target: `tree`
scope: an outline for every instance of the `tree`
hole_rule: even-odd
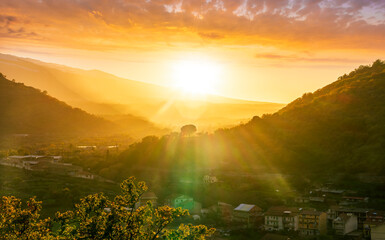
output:
[[[197,130],[196,126],[192,124],[188,124],[190,125],[184,125],[181,129],[181,135],[184,136],[186,135],[189,136],[195,133]]]
[[[53,235],[50,235],[51,223],[51,219],[49,218],[42,220],[39,219],[40,216],[39,213],[41,209],[41,202],[36,201],[35,198],[31,198],[27,203],[27,207],[23,210],[21,200],[14,197],[3,197],[0,201],[0,239],[53,239]]]
[[[2,197],[0,204],[0,238],[5,237],[5,239],[123,239],[145,239],[151,240],[159,238],[166,239],[204,239],[214,233],[215,229],[209,229],[205,226],[201,225],[196,226],[190,225],[180,225],[178,229],[165,229],[174,219],[188,215],[188,211],[180,208],[175,209],[168,206],[154,208],[150,202],[145,205],[135,209],[135,206],[144,192],[147,191],[147,185],[143,182],[136,183],[134,177],[130,177],[121,184],[122,194],[115,197],[112,201],[102,194],[94,194],[81,199],[80,203],[75,205],[75,210],[62,213],[57,213],[54,219],[49,219],[39,220],[39,213],[41,206],[41,202],[38,202],[33,198],[28,202],[26,210],[22,208],[20,200],[13,197]],[[52,231],[52,225],[57,226],[58,230]]]

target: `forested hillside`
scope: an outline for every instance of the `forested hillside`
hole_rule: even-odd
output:
[[[246,125],[222,132],[226,139],[231,135],[239,140],[251,139],[258,147],[247,145],[262,156],[261,157],[275,166],[287,169],[301,169],[305,167],[311,171],[340,171],[358,172],[365,171],[384,174],[385,158],[385,63],[378,60],[370,66],[361,66],[350,73],[341,77],[335,82],[313,93],[307,93],[273,115],[266,115],[261,118],[256,117]],[[263,150],[257,150],[261,145]]]
[[[216,134],[185,137],[177,134],[165,136],[161,138],[147,137],[141,142],[133,145],[116,159],[109,162],[108,166],[99,165],[96,170],[107,177],[122,178],[128,174],[132,174],[145,168],[160,168],[167,170],[198,171],[204,169],[218,169],[232,171],[242,170],[254,173],[260,169],[267,169],[275,172],[308,174],[321,173],[332,174],[340,172],[350,173],[363,172],[369,172],[373,174],[385,174],[385,64],[381,61],[376,61],[370,66],[362,66],[348,74],[341,77],[335,82],[313,93],[307,93],[276,113],[259,117],[255,117],[248,123],[234,128],[217,130]],[[185,171],[182,176],[188,176]]]

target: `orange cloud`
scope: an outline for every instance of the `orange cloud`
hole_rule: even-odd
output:
[[[256,58],[261,59],[277,61],[281,61],[281,60],[285,61],[298,62],[331,62],[352,63],[359,63],[363,61],[360,59],[354,60],[356,59],[346,58],[322,57],[315,57],[311,55],[307,54],[301,54],[303,55],[295,54],[291,54],[285,55],[273,53],[262,53],[254,55]]]
[[[265,45],[290,49],[384,49],[385,29],[385,2],[381,0],[338,0],[334,1],[320,0],[158,0],[116,0],[112,1],[98,0],[2,0],[0,4],[0,37],[3,41],[15,38],[51,45],[89,49],[108,49],[162,47],[181,43],[187,46],[194,44],[245,45]]]

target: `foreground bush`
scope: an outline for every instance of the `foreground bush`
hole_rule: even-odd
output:
[[[23,209],[21,200],[14,197],[3,197],[0,201],[0,239],[118,239],[192,239],[203,239],[213,234],[215,230],[202,225],[195,226],[191,225],[180,225],[178,229],[165,229],[174,219],[188,215],[188,211],[180,208],[175,209],[168,206],[154,208],[150,202],[143,206],[136,209],[135,205],[139,200],[142,194],[148,189],[144,182],[135,183],[135,178],[131,177],[121,184],[122,194],[115,197],[112,201],[102,194],[94,194],[81,199],[80,203],[75,205],[75,210],[62,213],[57,213],[54,219],[40,219],[41,203],[32,198],[27,202],[27,206]]]

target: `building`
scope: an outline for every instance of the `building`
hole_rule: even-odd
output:
[[[309,196],[309,201],[314,202],[325,202],[325,198],[323,197],[311,196],[310,198]]]
[[[335,230],[335,234],[338,235],[345,235],[357,230],[358,226],[358,220],[356,215],[354,215],[351,213],[345,214],[347,213],[341,213],[337,218],[333,220],[332,224],[332,228]]]
[[[98,147],[94,146],[82,145],[77,146],[78,149],[83,150],[94,150]]]
[[[264,229],[267,231],[280,231],[284,230],[289,231],[297,231],[298,229],[298,215],[300,211],[298,208],[289,207],[281,206],[275,206],[277,207],[272,207],[267,210],[264,215]]]
[[[93,180],[95,177],[96,176],[91,173],[86,171],[78,171],[76,172],[75,172],[73,176],[79,178],[88,179]]]
[[[341,206],[331,206],[329,210],[328,211],[328,219],[333,219],[337,218],[340,214],[345,213],[347,214],[352,213],[352,214],[357,216],[358,222],[358,228],[359,230],[363,230],[364,222],[367,220],[368,214],[371,210],[372,209],[358,208],[352,208]]]
[[[201,203],[194,201],[195,200],[191,197],[186,195],[180,194],[175,194],[171,196],[166,200],[166,204],[172,207],[176,208],[180,207],[180,208],[189,210],[189,213],[192,214],[201,214],[201,210],[202,208]]]
[[[303,236],[314,236],[322,234],[326,234],[327,230],[327,214],[324,212],[322,212],[314,210],[301,210],[298,216],[298,226],[299,234]]]
[[[0,161],[0,164],[3,165],[15,167],[30,170],[40,170],[40,165],[44,165],[46,163],[58,163],[62,160],[62,156],[54,156],[34,155],[26,155],[22,156],[18,155],[14,155],[6,158]]]
[[[356,203],[366,203],[370,200],[369,199],[368,197],[363,197],[349,196],[345,196],[341,198],[343,199],[343,200],[347,202]]]
[[[206,183],[208,183],[209,184],[218,182],[218,180],[216,176],[206,175],[203,177],[203,182]]]
[[[37,167],[39,163],[39,161],[32,161],[26,160],[28,161],[22,161],[22,168],[25,169],[30,170],[34,170],[36,167],[37,169]]]
[[[255,205],[247,204],[241,204],[233,210],[233,216],[232,220],[236,222],[247,223],[248,226],[254,225],[256,222],[258,217],[262,216],[262,209]]]
[[[363,225],[363,229],[364,237],[369,238],[370,238],[371,234],[371,229],[375,228],[380,225],[385,224],[385,212],[381,211],[369,211],[367,215],[367,219],[364,223]]]
[[[309,198],[308,197],[298,196],[294,198],[294,202],[299,203],[308,203],[309,202]]]
[[[385,238],[385,223],[381,223],[383,224],[379,224],[372,228],[371,229],[371,236],[370,234],[371,240],[384,240]]]
[[[219,216],[227,223],[228,223],[232,220],[234,207],[230,204],[229,204],[222,202],[218,202],[218,203],[217,207]]]
[[[194,202],[193,198],[189,196],[180,194],[175,194],[177,195],[172,195],[168,200],[168,205],[169,205],[175,208],[181,207],[181,208],[190,210],[191,209],[193,208]]]

